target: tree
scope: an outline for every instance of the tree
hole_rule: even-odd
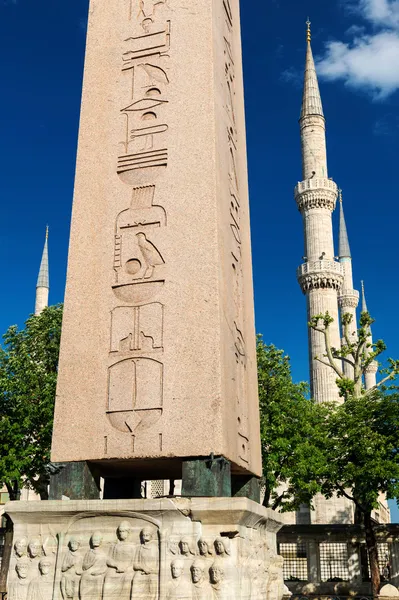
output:
[[[356,336],[350,336],[348,331],[353,317],[347,313],[342,316],[345,341],[341,349],[333,348],[330,343],[329,329],[333,320],[328,313],[315,316],[308,325],[325,336],[326,354],[314,358],[331,367],[337,373],[337,385],[344,403],[330,405],[326,423],[325,452],[328,459],[326,471],[320,480],[322,493],[328,498],[335,494],[346,497],[354,502],[358,519],[364,526],[369,558],[373,596],[379,595],[380,577],[375,529],[372,513],[378,506],[379,495],[383,494],[390,498],[399,498],[399,396],[396,386],[386,387],[399,373],[399,361],[388,359],[389,368],[381,370],[384,376],[371,390],[365,390],[362,382],[367,369],[385,349],[385,343],[380,339],[373,345],[370,340],[370,327],[373,321],[367,312],[363,312],[360,319],[360,326]],[[346,377],[341,367],[342,361],[349,363],[353,373],[353,378]]]
[[[11,326],[3,337],[4,345],[0,350],[0,485],[6,486],[11,501],[18,499],[22,487],[32,488],[43,500],[48,498],[50,452],[62,316],[62,305],[46,308],[39,316],[32,316],[25,322],[25,328],[20,330],[15,326]],[[11,551],[12,527],[11,520],[7,518],[6,527],[6,542],[0,577],[0,588],[4,590],[5,578],[8,568],[9,555]]]
[[[309,388],[306,383],[293,383],[289,357],[273,345],[265,345],[261,335],[257,337],[257,350],[262,452],[263,464],[263,481],[266,488],[264,502],[265,506],[285,512],[299,509],[301,504],[311,505],[312,497],[321,490],[317,476],[324,464],[322,437],[326,411],[325,406],[317,405],[306,397]]]

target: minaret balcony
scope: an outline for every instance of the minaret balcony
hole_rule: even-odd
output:
[[[304,294],[315,289],[334,289],[339,292],[341,291],[344,279],[344,268],[340,263],[333,260],[318,260],[305,262],[297,270],[297,275],[298,281]]]
[[[316,208],[324,208],[332,212],[335,208],[338,195],[338,188],[336,184],[333,180],[326,178],[311,178],[298,183],[294,192],[298,208],[301,212]]]
[[[360,295],[357,290],[353,290],[343,289],[340,294],[338,299],[340,308],[344,309],[347,308],[352,308],[356,309],[359,303]]]

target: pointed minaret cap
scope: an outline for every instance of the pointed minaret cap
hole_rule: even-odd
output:
[[[48,233],[49,229],[47,225],[46,229],[45,242],[43,250],[42,256],[39,273],[36,288],[40,287],[49,288],[49,271],[48,248]]]
[[[368,312],[367,304],[366,301],[365,290],[364,281],[361,281],[362,297],[362,312]]]
[[[340,214],[339,244],[339,258],[351,258],[351,254],[348,236],[346,224],[343,207],[342,190],[339,190]]]
[[[301,114],[301,118],[312,115],[318,115],[324,117],[323,109],[313,55],[311,45],[311,30],[310,28],[311,24],[308,17],[307,24],[307,49],[303,97]]]

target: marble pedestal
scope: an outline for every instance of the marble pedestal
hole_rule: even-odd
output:
[[[280,517],[275,513],[246,498],[166,498],[154,500],[111,500],[24,502],[11,502],[5,506],[14,523],[14,543],[8,582],[9,600],[267,600],[281,600],[283,593],[282,561],[276,552],[276,534],[282,525]]]

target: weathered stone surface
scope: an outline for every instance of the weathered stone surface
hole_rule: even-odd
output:
[[[107,463],[121,459],[112,469],[125,469],[128,460],[134,471],[138,460],[147,459],[145,476],[168,478],[172,460],[191,457],[223,456],[232,463],[233,472],[261,475],[254,322],[239,10],[239,0],[91,0],[90,7],[80,130],[52,454],[54,462],[89,460],[105,470]]]
[[[15,541],[9,576],[9,600],[173,600],[215,599],[230,600],[279,600],[283,596],[282,559],[276,553],[276,534],[282,523],[276,514],[247,499],[212,499],[194,498],[151,500],[15,502],[7,504],[6,509],[14,521]]]
[[[381,589],[379,595],[380,598],[388,598],[399,597],[399,590],[394,585],[390,584],[385,584]]]

